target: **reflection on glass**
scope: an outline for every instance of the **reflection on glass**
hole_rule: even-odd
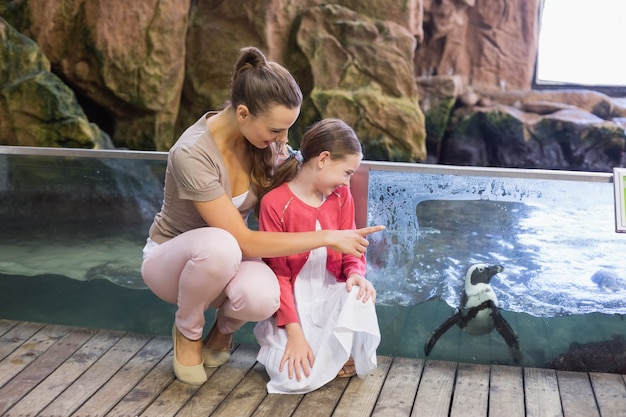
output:
[[[0,273],[29,276],[44,274],[62,275],[76,280],[107,279],[118,285],[131,288],[145,288],[139,273],[141,252],[150,223],[161,203],[165,161],[121,158],[90,158],[31,155],[0,155],[0,170],[3,174],[0,184],[0,217],[3,225],[0,240]]]
[[[508,345],[496,330],[483,335],[471,335],[455,326],[441,335],[427,357],[424,347],[435,330],[456,312],[461,300],[465,272],[470,265],[481,262],[503,266],[490,283],[497,296],[502,316],[519,338],[521,366],[612,372],[626,367],[606,351],[624,351],[626,301],[626,234],[615,233],[613,187],[611,183],[474,175],[470,169],[459,175],[420,172],[419,164],[396,171],[391,163],[383,170],[369,171],[368,224],[385,224],[388,230],[369,236],[368,277],[377,288],[377,307],[382,337],[379,354],[468,362],[514,364]],[[0,318],[36,321],[164,334],[169,333],[176,307],[163,302],[145,288],[140,275],[141,256],[149,225],[161,204],[167,155],[123,154],[92,152],[87,155],[0,154]],[[238,343],[255,343],[250,323],[236,334]],[[353,193],[363,192],[355,183]]]
[[[370,174],[370,224],[387,224],[388,230],[385,234],[372,235],[369,255],[370,277],[379,287],[379,301],[384,304],[414,305],[435,297],[442,298],[451,305],[458,305],[465,271],[472,263],[483,262],[503,265],[505,269],[494,278],[494,288],[504,309],[543,317],[594,312],[625,314],[626,310],[626,257],[622,256],[626,248],[626,237],[615,233],[613,189],[611,183],[558,181],[511,178],[471,177],[378,171]]]
[[[626,347],[624,316],[626,305],[626,235],[615,233],[613,187],[611,183],[384,171],[371,171],[369,179],[368,220],[370,224],[387,224],[387,231],[371,236],[368,251],[368,277],[376,285],[381,325],[393,336],[382,339],[383,349],[394,349],[402,355],[467,362],[507,364],[584,371],[619,372],[626,368],[623,358],[610,352],[623,352]],[[471,335],[456,326],[442,334],[430,354],[426,345],[437,328],[455,314],[462,301],[465,272],[473,263],[484,263],[505,267],[489,282],[497,296],[501,315],[519,337],[521,361],[514,360],[503,337],[495,330],[485,335]]]

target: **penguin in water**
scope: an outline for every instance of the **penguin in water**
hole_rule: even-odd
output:
[[[443,334],[456,324],[465,332],[472,335],[481,335],[488,334],[495,328],[504,339],[509,348],[515,364],[519,362],[521,358],[518,336],[500,313],[496,295],[489,282],[495,274],[501,272],[504,268],[499,265],[489,265],[480,262],[469,267],[466,273],[464,289],[460,305],[456,313],[439,326],[430,337],[425,345],[424,351],[428,357],[437,341]]]

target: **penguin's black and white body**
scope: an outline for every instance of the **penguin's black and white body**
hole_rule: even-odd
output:
[[[518,336],[502,316],[499,311],[497,297],[490,284],[492,277],[503,270],[503,266],[480,263],[469,267],[466,273],[464,289],[460,305],[456,313],[439,326],[429,338],[424,348],[425,354],[429,355],[438,339],[453,326],[457,325],[467,333],[473,335],[484,335],[489,333],[495,328],[508,345],[515,362],[519,362],[521,358]]]

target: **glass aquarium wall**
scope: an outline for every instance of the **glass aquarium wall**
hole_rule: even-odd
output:
[[[148,228],[156,211],[160,208],[167,155],[163,153],[10,147],[0,147],[0,318],[34,321],[145,332],[167,333],[166,328],[171,326],[173,308],[159,300],[146,290],[140,275],[140,265]]]
[[[626,235],[616,233],[612,174],[479,168],[372,162],[365,161],[352,182],[359,224],[385,224],[387,230],[369,236],[368,277],[377,288],[377,310],[382,336],[379,354],[459,361],[626,373],[626,321]],[[168,334],[176,307],[156,298],[144,285],[140,275],[141,253],[152,218],[160,208],[167,154],[155,152],[109,151],[0,147],[0,318]],[[236,335],[238,342],[255,343],[249,323]],[[474,272],[474,279],[466,283],[467,271]],[[214,320],[210,311],[206,320]]]
[[[615,232],[614,193],[611,174],[393,164],[370,163],[368,183],[368,223],[387,225],[387,231],[370,237],[368,276],[377,289],[377,302],[383,329],[393,329],[393,336],[383,340],[383,345],[396,348],[402,355],[436,359],[450,359],[468,362],[509,364],[577,370],[626,371],[626,321],[626,235]],[[474,270],[474,280],[465,277]]]

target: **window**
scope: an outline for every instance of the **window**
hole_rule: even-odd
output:
[[[535,87],[553,88],[557,86],[566,87],[581,87],[599,90],[608,89],[626,91],[626,35],[626,0],[544,0],[540,12],[540,29],[535,81]]]

